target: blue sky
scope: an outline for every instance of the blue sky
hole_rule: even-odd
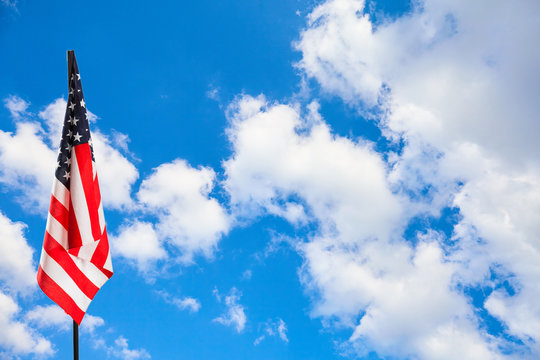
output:
[[[537,281],[540,275],[540,149],[537,144],[540,85],[539,55],[540,7],[536,1],[494,5],[489,1],[363,1],[359,0],[295,1],[252,1],[125,3],[0,1],[0,312],[0,359],[62,358],[71,355],[70,320],[40,291],[34,279],[43,238],[59,131],[66,105],[66,50],[75,49],[88,108],[94,116],[91,124],[115,273],[91,304],[81,327],[81,358],[148,359],[532,359],[540,357],[540,287]]]

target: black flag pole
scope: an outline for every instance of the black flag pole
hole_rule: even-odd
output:
[[[78,330],[79,326],[76,321],[73,321],[73,344],[74,356],[74,360],[79,360],[79,347]]]
[[[79,326],[77,322],[73,319],[73,356],[74,360],[79,360],[79,341],[78,330]],[[68,70],[68,86],[71,90],[70,82],[70,78],[72,71],[73,62],[74,56],[74,51],[72,50],[68,50],[67,52]]]

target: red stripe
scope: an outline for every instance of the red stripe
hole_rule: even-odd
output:
[[[94,184],[94,192],[97,205],[99,208],[99,206],[101,202],[101,197],[99,185],[97,172],[93,182]]]
[[[69,212],[61,202],[57,200],[55,196],[51,194],[51,201],[50,205],[49,212],[66,230],[68,229],[69,219]]]
[[[74,250],[70,252],[74,255],[78,255],[78,249],[83,245],[75,214],[72,202],[70,197],[69,221],[68,236],[68,240],[69,248]]]
[[[91,262],[100,268],[103,268],[109,253],[109,247],[107,233],[105,228],[99,243],[92,257]]]
[[[77,157],[77,162],[87,206],[89,214],[92,231],[92,233],[94,240],[99,240],[101,233],[101,228],[99,222],[98,207],[98,203],[96,200],[93,177],[92,160],[90,146],[86,143],[74,147],[75,156]],[[71,191],[75,191],[77,189],[70,189]]]
[[[77,266],[73,260],[63,247],[47,232],[45,234],[44,246],[43,251],[46,251],[48,255],[56,261],[74,281],[81,290],[88,298],[93,299],[99,288],[91,282]]]
[[[112,278],[113,272],[103,268],[100,268],[100,269],[110,280],[111,276]]]
[[[85,314],[76,304],[67,293],[46,274],[42,269],[41,264],[38,270],[37,277],[37,281],[40,287],[45,294],[53,301],[57,304],[80,325],[81,322]]]

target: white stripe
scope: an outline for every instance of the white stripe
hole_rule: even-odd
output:
[[[72,149],[72,153],[71,160],[72,158],[71,175],[71,198],[76,219],[83,245],[85,245],[94,242],[91,225],[90,217],[83,186],[78,164],[77,158],[75,154],[75,149]]]
[[[99,199],[96,199],[99,201],[98,212],[100,227],[100,228],[102,235],[105,228],[105,221],[103,209],[103,203],[100,195]],[[94,168],[94,180],[93,178],[94,184],[97,182],[97,174],[95,170],[95,165]],[[99,183],[97,186],[99,187]]]
[[[60,223],[49,213],[48,219],[47,221],[46,230],[52,238],[54,238],[63,248],[67,250],[69,245],[68,240],[68,233],[61,223]]]
[[[112,272],[113,272],[112,263],[110,254],[110,250],[108,254],[107,253],[107,258],[105,263],[103,267],[103,268]]]
[[[80,289],[74,281],[68,274],[53,258],[48,255],[44,249],[42,249],[42,255],[40,263],[43,270],[57,285],[61,287],[83,312],[85,313],[91,301]]]
[[[69,200],[70,192],[66,187],[64,184],[62,184],[55,176],[53,183],[52,195],[65,207],[69,210]]]
[[[79,247],[79,251],[77,257],[90,261],[99,243],[99,240]]]
[[[109,279],[104,275],[102,271],[97,268],[94,264],[89,261],[81,259],[81,258],[74,256],[70,254],[71,257],[74,261],[77,266],[84,274],[96,287],[101,288],[106,281]]]
[[[98,208],[98,212],[100,227],[101,233],[103,234],[105,227],[105,221],[103,208],[101,200]]]

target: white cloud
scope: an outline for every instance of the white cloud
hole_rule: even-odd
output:
[[[20,312],[20,308],[14,299],[0,291],[0,347],[8,351],[8,354],[15,355],[23,355],[32,354],[36,356],[45,357],[53,355],[54,351],[50,342],[38,334],[25,323],[17,319]]]
[[[94,341],[94,346],[99,349],[106,350],[107,356],[119,359],[126,360],[147,359],[151,358],[150,354],[144,349],[130,349],[126,338],[122,336],[119,336],[112,345],[107,345],[103,338],[99,338]]]
[[[14,189],[23,194],[22,198],[17,199],[25,209],[36,209],[36,204],[39,209],[46,210],[50,199],[50,191],[56,163],[56,152],[48,147],[42,140],[43,131],[38,123],[22,121],[16,123],[16,133],[0,131],[0,182],[10,188]]]
[[[25,224],[18,222],[13,222],[0,211],[0,279],[3,288],[7,288],[12,291],[27,294],[36,288],[36,266],[33,259],[33,248],[29,246],[24,236]]]
[[[148,272],[156,261],[166,258],[168,253],[164,250],[152,223],[137,221],[131,224],[125,224],[120,227],[117,236],[111,236],[111,245],[113,253],[121,256],[134,262],[137,268],[143,273]]]
[[[459,293],[453,280],[457,264],[443,261],[442,251],[436,242],[424,239],[415,250],[405,244],[391,244],[380,241],[374,241],[357,249],[336,246],[336,239],[317,239],[301,247],[307,261],[302,272],[304,285],[321,296],[316,299],[313,315],[329,319],[336,318],[343,325],[356,328],[349,340],[363,356],[374,350],[381,354],[398,357],[417,356],[428,359],[437,358],[469,358],[490,359],[497,358],[497,353],[485,334],[479,335],[472,311],[465,296]],[[454,342],[461,342],[460,348],[465,357],[457,356],[455,352],[441,353],[442,349],[451,350]],[[356,320],[360,312],[365,312],[357,325]]]
[[[128,345],[128,341],[124,336],[120,335],[111,343],[106,339],[105,334],[110,334],[115,331],[109,327],[101,331],[96,331],[96,329],[103,327],[105,323],[104,319],[98,316],[86,314],[79,328],[83,336],[87,336],[94,348],[104,351],[109,358],[115,358],[125,360],[150,359],[151,357],[145,349],[131,349]],[[68,315],[64,314],[64,319],[53,307],[63,312],[58,306],[53,305],[49,307],[37,307],[31,316],[32,320],[40,327],[50,327],[54,325],[59,326],[61,330],[67,330],[71,328],[72,324],[72,320]],[[45,318],[40,318],[38,313],[41,309],[45,311]]]
[[[26,114],[27,109],[30,104],[24,100],[17,96],[12,95],[3,100],[6,108],[10,111],[11,116],[15,119],[17,119]],[[10,1],[2,1],[7,5]]]
[[[1,3],[5,6],[11,8],[15,10],[17,10],[17,6],[18,0],[1,0]]]
[[[229,294],[223,297],[217,290],[214,290],[214,294],[219,302],[225,301],[224,302],[227,308],[226,312],[212,321],[228,326],[234,327],[238,333],[242,332],[244,330],[247,320],[244,307],[239,303],[240,298],[242,294],[234,287],[230,290]]]
[[[309,15],[309,22],[296,45],[303,57],[299,64],[306,76],[317,80],[325,92],[338,95],[365,115],[375,117],[387,138],[405,143],[402,154],[390,154],[392,171],[388,179],[396,188],[418,194],[429,185],[431,195],[422,199],[419,210],[436,215],[442,206],[451,205],[458,207],[463,218],[454,230],[455,247],[442,263],[462,284],[491,286],[490,272],[494,271],[500,277],[512,276],[515,295],[498,289],[486,300],[485,308],[506,324],[509,333],[523,341],[536,356],[539,352],[540,310],[536,300],[540,294],[538,282],[540,257],[538,234],[540,195],[540,149],[537,145],[540,81],[536,60],[540,53],[531,34],[540,34],[540,7],[537,2],[525,1],[518,4],[494,4],[488,1],[425,1],[414,4],[413,12],[393,20],[386,20],[375,26],[364,12],[364,2],[355,0],[334,0],[324,2]],[[432,340],[431,345],[409,350],[422,358],[434,358],[427,352],[432,345],[440,358],[456,352],[457,345],[474,353],[468,346],[462,347],[464,339],[488,338],[471,322],[443,322],[431,325],[435,336],[446,333],[446,341]],[[339,293],[326,285],[324,273],[313,276],[309,267],[306,272],[311,275],[322,304],[331,304]],[[362,338],[383,353],[388,353],[385,340],[377,337],[377,328],[364,327]],[[481,348],[475,358],[494,358],[493,345],[504,340],[499,338]],[[328,261],[336,254],[329,244],[329,250],[321,255],[321,261]],[[342,307],[327,308],[323,316],[339,315]],[[365,110],[378,104],[384,110],[381,116]],[[455,291],[449,295],[455,302],[464,296]],[[419,336],[407,342],[412,346],[425,337]],[[422,311],[415,323],[428,319]],[[468,312],[455,310],[461,320]],[[370,307],[379,306],[384,299],[378,299]],[[415,273],[404,272],[410,281]],[[397,324],[401,316],[396,316],[390,321]]]
[[[263,334],[259,336],[259,337],[255,339],[254,344],[256,346],[266,338],[269,337],[279,337],[283,342],[288,343],[289,341],[287,334],[287,327],[285,322],[280,318],[274,321],[270,319],[265,322],[263,329]]]
[[[54,304],[55,305],[41,306],[37,306],[25,314],[25,319],[39,328],[54,328],[61,331],[67,331],[71,328],[72,324],[72,320],[58,305]],[[86,317],[89,315],[85,315],[85,323],[86,321]]]
[[[33,312],[22,314],[16,298],[17,295],[29,296],[37,288],[36,277],[36,266],[33,260],[34,249],[29,245],[24,235],[26,224],[19,222],[13,222],[0,211],[0,358],[16,358],[20,355],[32,354],[36,356],[45,357],[53,355],[54,351],[52,344],[34,329],[30,324]]]
[[[53,149],[58,147],[60,143],[61,136],[67,105],[67,101],[63,98],[57,98],[51,103],[46,106],[43,110],[38,113],[39,118],[44,121],[46,126],[48,130],[47,133],[49,144]]]
[[[193,168],[183,160],[176,160],[170,163],[163,164],[156,168],[153,173],[142,182],[137,197],[140,202],[149,212],[158,216],[159,220],[154,227],[161,239],[165,239],[181,253],[177,257],[184,263],[192,263],[194,255],[201,254],[208,257],[212,256],[218,242],[222,235],[228,232],[230,225],[230,221],[227,214],[216,199],[210,196],[215,180],[215,173],[211,168],[205,167]]]
[[[327,319],[337,319],[340,325],[354,329],[350,342],[354,348],[360,343],[370,345],[368,349],[356,349],[365,354],[372,350],[396,356],[405,352],[411,356],[420,355],[430,358],[440,348],[450,348],[456,339],[471,339],[462,345],[465,351],[487,358],[496,356],[495,346],[486,334],[478,331],[473,312],[465,296],[455,289],[458,285],[452,281],[457,265],[446,261],[438,244],[439,238],[432,233],[420,238],[416,249],[399,238],[414,209],[403,197],[392,192],[387,178],[389,171],[381,158],[367,142],[353,140],[333,135],[313,106],[304,121],[295,106],[268,104],[261,96],[257,99],[245,96],[237,101],[229,115],[231,123],[228,133],[234,149],[233,156],[224,163],[226,174],[225,187],[230,193],[233,206],[241,206],[256,214],[262,211],[283,217],[294,224],[299,224],[298,218],[288,216],[286,209],[292,205],[301,207],[306,218],[319,224],[319,234],[296,246],[306,261],[301,274],[304,285],[311,290],[315,301],[313,315]],[[365,313],[358,324],[358,316]]]
[[[305,120],[300,116],[299,111],[295,106],[268,103],[262,96],[256,98],[244,96],[232,104],[229,114],[230,126],[228,133],[235,154],[223,164],[227,178],[223,184],[230,195],[232,205],[241,216],[252,216],[264,212],[282,217],[294,224],[301,225],[309,218],[316,218],[323,232],[339,231],[344,242],[359,238],[389,237],[402,222],[404,207],[403,201],[392,193],[386,179],[386,166],[379,155],[374,152],[369,144],[333,135],[327,124],[320,120],[320,115],[311,113]]]
[[[82,331],[86,331],[91,334],[95,334],[95,329],[99,328],[97,327],[102,327],[105,323],[104,319],[98,316],[94,316],[89,314],[86,314],[83,320],[83,322],[81,322],[81,329]]]
[[[247,281],[250,280],[251,280],[252,276],[252,270],[248,269],[246,269],[242,274],[242,279]]]
[[[39,305],[26,312],[24,318],[27,322],[41,329],[49,329],[53,328],[58,331],[66,332],[72,330],[73,321],[70,316],[66,314],[62,308],[55,304],[52,305],[44,306]],[[80,330],[87,332],[92,336],[95,336],[95,329],[104,325],[105,321],[100,317],[91,315],[86,313],[80,326]]]
[[[180,310],[188,310],[192,313],[200,311],[201,306],[200,302],[196,298],[190,297],[185,297],[181,298],[175,297],[165,291],[156,291],[157,294],[164,299],[165,302],[175,306]]]
[[[98,130],[94,130],[92,135],[94,142],[94,148],[96,160],[96,164],[102,197],[103,202],[106,207],[118,209],[126,208],[128,209],[133,206],[133,201],[131,197],[131,188],[139,176],[137,168],[118,150],[114,147],[108,137]],[[127,147],[127,143],[122,143],[121,149]]]
[[[383,83],[391,88],[391,106],[388,126],[391,130],[419,136],[443,149],[456,140],[478,143],[497,155],[514,161],[538,158],[540,151],[536,145],[534,135],[539,129],[536,117],[540,105],[534,99],[540,90],[535,60],[540,54],[539,50],[530,34],[538,34],[540,30],[536,18],[540,13],[540,7],[534,1],[525,1],[518,4],[493,4],[488,1],[478,1],[473,4],[467,1],[442,2],[438,1],[423,1],[412,14],[381,24],[374,30],[368,15],[362,15],[364,2],[357,0],[337,0],[324,2],[309,15],[310,21],[296,46],[304,55],[299,65],[307,75],[316,79],[326,91],[340,95],[349,103],[363,103],[368,106],[377,105]]]
[[[207,98],[208,98],[215,101],[220,101],[220,92],[219,88],[212,85],[211,84],[205,94]]]

